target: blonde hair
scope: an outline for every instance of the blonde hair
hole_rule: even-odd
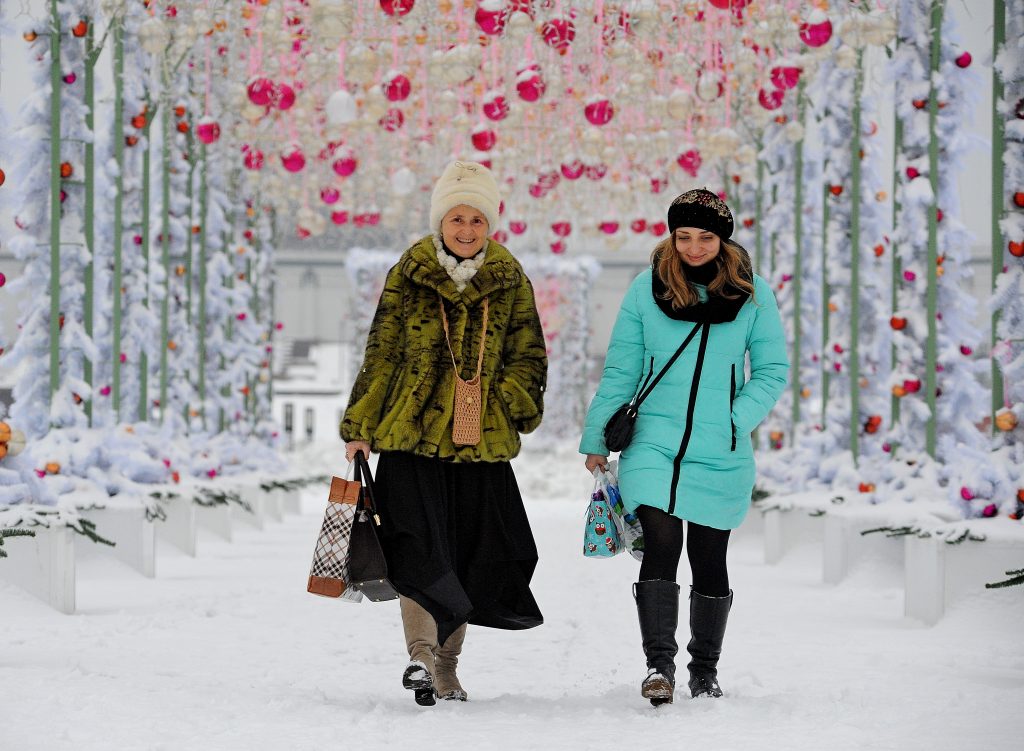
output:
[[[676,250],[674,232],[655,246],[651,257],[654,270],[667,288],[662,298],[671,302],[673,309],[689,307],[700,302],[697,290],[687,278],[682,257]],[[718,254],[711,262],[717,266],[717,275],[707,286],[708,294],[734,300],[741,297],[728,288],[738,289],[754,297],[752,269],[749,257],[742,247],[732,241],[720,239],[720,249]]]

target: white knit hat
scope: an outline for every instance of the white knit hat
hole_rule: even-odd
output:
[[[431,198],[430,213],[430,229],[438,234],[444,216],[454,207],[464,204],[476,209],[482,213],[488,221],[488,233],[496,231],[498,224],[500,199],[498,185],[491,171],[482,164],[466,161],[454,161],[447,166],[436,184]]]

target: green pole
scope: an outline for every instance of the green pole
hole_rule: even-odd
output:
[[[938,110],[938,95],[936,84],[940,63],[941,41],[941,30],[944,0],[933,0],[931,11],[930,87],[929,96],[929,176],[933,197],[928,214],[927,279],[926,306],[927,310],[928,332],[926,347],[925,380],[926,398],[929,414],[926,430],[926,451],[933,459],[936,455],[937,431],[936,406],[937,324],[937,290],[938,222],[937,218],[939,181],[937,122]]]
[[[162,95],[164,99],[161,118],[161,262],[164,271],[163,298],[161,303],[160,406],[160,419],[162,424],[167,414],[168,395],[169,317],[170,279],[169,237],[170,233],[170,172],[171,168],[170,151],[171,128],[168,73],[166,60],[162,60]]]
[[[769,276],[774,274],[776,267],[776,254],[777,248],[776,239],[776,233],[772,231],[770,238],[770,265],[768,271]],[[772,203],[773,207],[777,205],[778,185],[773,183],[772,190]]]
[[[830,309],[831,287],[828,274],[828,230],[830,219],[830,207],[829,200],[831,193],[826,183],[823,187],[823,219],[822,242],[822,335],[821,344],[822,402],[821,406],[822,412],[821,423],[823,427],[827,425],[827,408],[830,389],[830,380],[831,376],[828,368],[826,355],[830,331],[831,310]]]
[[[150,112],[147,107],[143,134],[146,142],[143,154],[142,177],[142,226],[141,230],[143,265],[145,276],[144,292],[142,302],[144,308],[149,309],[150,243],[150,221],[151,217],[150,196],[151,161],[151,127],[156,111]],[[140,353],[139,374],[139,387],[138,420],[142,422],[148,421],[149,412],[148,403],[148,376],[149,366],[147,353],[143,349]]]
[[[50,135],[50,180],[51,186],[50,225],[50,327],[49,394],[51,403],[59,387],[60,341],[60,295],[61,189],[61,94],[61,35],[60,20],[57,9],[57,0],[51,0],[50,6],[51,16],[50,45],[51,60]]]
[[[124,57],[123,18],[112,19],[114,40],[114,112],[113,135],[115,159],[117,168],[113,209],[113,242],[114,268],[112,288],[113,306],[112,334],[113,344],[112,385],[112,403],[116,421],[119,421],[120,414],[122,301],[123,219],[124,166],[125,162],[124,151],[125,142],[124,129],[124,104],[123,91]]]
[[[192,270],[194,249],[192,228],[195,215],[194,194],[194,182],[196,155],[195,143],[190,130],[186,137],[189,167],[188,172],[187,194],[189,210],[186,232],[187,236],[186,263],[185,262],[186,271],[185,275],[187,294],[186,316],[188,324],[192,324],[193,298],[192,280],[193,276]]]
[[[853,112],[851,158],[851,180],[852,186],[850,232],[851,266],[850,296],[851,300],[850,379],[850,407],[851,411],[850,446],[855,465],[859,464],[860,392],[859,336],[860,332],[860,262],[861,248],[860,225],[861,189],[861,102],[863,75],[863,50],[858,48],[853,97]]]
[[[892,260],[891,265],[892,272],[891,281],[891,309],[894,316],[899,306],[899,292],[902,270],[898,252],[898,244],[896,238],[896,231],[900,209],[900,205],[898,200],[899,174],[898,166],[894,167],[892,194],[893,200],[892,217],[893,239],[891,245]],[[894,120],[894,155],[893,164],[898,165],[899,157],[903,147],[903,123],[899,115],[895,113]],[[901,412],[901,401],[897,396],[891,395],[891,425],[899,424]],[[891,345],[890,360],[891,369],[895,370],[898,360],[895,342]]]
[[[794,333],[791,417],[791,445],[795,445],[798,426],[800,421],[801,361],[802,319],[803,222],[803,139],[795,144],[795,171],[796,179],[794,207],[795,261],[793,274],[794,286],[793,327]],[[802,126],[806,127],[806,100],[804,94],[804,85],[802,80],[798,86],[798,116]]]
[[[1004,263],[1005,243],[999,222],[1006,214],[1003,154],[1005,147],[1005,122],[998,107],[1004,96],[1004,85],[997,70],[993,67],[992,108],[992,171],[991,228],[992,260],[991,279],[993,292]],[[995,413],[1003,407],[1004,389],[1002,373],[994,357],[991,360],[992,392],[991,430],[995,431]],[[993,56],[997,56],[1005,44],[1005,0],[994,0]],[[997,342],[998,309],[992,314],[990,344],[993,348]]]
[[[84,93],[87,110],[86,115],[86,125],[90,135],[84,147],[84,238],[89,258],[84,271],[83,323],[87,336],[92,340],[94,328],[94,295],[95,213],[95,155],[94,151],[95,131],[95,68],[98,58],[98,53],[95,49],[94,24],[92,18],[88,18],[85,45]],[[93,361],[87,355],[84,360],[84,380],[88,383],[90,395],[93,389]],[[92,426],[93,408],[93,400],[91,395],[85,402],[85,412],[88,424]]]
[[[206,427],[206,349],[207,317],[206,294],[207,272],[207,216],[208,204],[206,143],[200,145],[200,158],[202,162],[199,191],[200,210],[199,223],[200,228],[199,239],[199,273],[197,338],[198,342],[198,393],[200,404],[199,410],[201,421],[204,431]]]

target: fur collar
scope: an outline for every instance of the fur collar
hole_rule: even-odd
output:
[[[483,251],[484,262],[460,291],[452,277],[438,259],[436,247],[432,236],[426,236],[408,249],[399,262],[403,275],[415,283],[434,290],[447,300],[472,305],[499,290],[513,288],[520,284],[524,276],[520,264],[505,247],[489,239]]]

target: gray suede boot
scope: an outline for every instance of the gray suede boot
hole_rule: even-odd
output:
[[[467,623],[463,625],[453,633],[444,644],[438,647],[435,653],[434,687],[438,697],[443,700],[464,701],[468,700],[468,695],[459,682],[456,672],[459,657],[461,653],[467,630]]]
[[[416,602],[404,596],[399,597],[403,624],[410,661],[403,674],[403,687],[414,692],[416,703],[423,706],[431,706],[435,704],[434,676],[435,672],[435,652],[437,648],[437,625],[432,615]]]

